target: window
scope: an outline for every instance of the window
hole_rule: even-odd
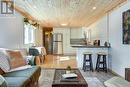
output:
[[[34,33],[35,30],[33,26],[29,24],[25,24],[24,27],[25,27],[24,30],[24,44],[33,44],[35,41],[35,33],[34,35],[35,31]]]

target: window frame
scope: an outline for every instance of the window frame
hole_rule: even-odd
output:
[[[35,44],[35,30],[36,28],[30,24],[28,23],[24,23],[24,44],[26,45],[31,44]],[[26,38],[26,30],[27,26],[28,27],[28,31],[30,30],[31,31],[30,33],[29,31],[27,36],[29,36],[29,32],[30,34],[31,32],[31,36],[29,37]],[[28,41],[25,40],[28,38],[28,40]],[[29,40],[30,37],[32,39]]]

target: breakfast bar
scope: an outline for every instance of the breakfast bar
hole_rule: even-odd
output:
[[[109,67],[110,66],[109,53],[108,51],[110,47],[102,46],[98,46],[90,45],[92,46],[84,45],[71,45],[72,47],[77,48],[76,54],[77,66],[78,68],[82,68],[83,66],[83,54],[86,52],[91,52],[92,53],[92,57],[93,65],[94,69],[95,69],[97,58],[97,53],[102,52],[103,52],[107,54],[107,66]]]

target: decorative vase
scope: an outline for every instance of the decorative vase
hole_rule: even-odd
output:
[[[70,74],[72,72],[70,70],[66,70],[66,74]]]
[[[66,70],[66,74],[72,73],[71,72],[71,66],[67,66]]]

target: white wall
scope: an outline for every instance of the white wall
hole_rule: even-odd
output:
[[[22,16],[18,13],[14,13],[16,14],[6,16],[1,14],[0,15],[0,48],[6,48],[15,49],[24,47],[28,47],[24,45],[24,27],[23,20],[23,16]],[[38,29],[40,30],[36,30],[35,35],[36,33],[36,38],[35,36],[36,41],[36,45],[41,46],[42,44],[42,30]]]
[[[40,28],[35,30],[35,42],[36,46],[43,46],[43,34],[42,27],[40,27]]]
[[[23,42],[24,44],[23,39],[24,38],[23,34],[24,36],[23,31],[23,17],[19,14],[17,13],[12,16],[7,16],[5,17],[4,15],[0,15],[0,47],[7,48],[16,48],[23,47]]]
[[[130,9],[130,0],[129,3],[126,4],[122,6],[116,10],[111,13],[110,12],[109,19],[109,40],[112,46],[112,48],[110,50],[112,57],[112,70],[113,70],[117,73],[123,76],[125,75],[125,68],[129,67],[130,69],[130,45],[125,45],[121,43],[123,43],[122,38],[122,13],[127,10]]]
[[[109,51],[111,55],[112,56],[109,56],[110,59],[112,63],[111,69],[118,74],[124,77],[125,75],[125,68],[129,67],[130,69],[130,45],[126,45],[122,44],[122,12],[126,11],[126,10],[130,9],[130,0],[128,3],[123,5],[123,6],[117,8],[111,12],[110,11],[109,16],[106,15],[99,20],[95,23],[88,27],[91,29],[92,29],[92,35],[93,39],[94,39],[98,38],[102,40],[102,42],[106,41],[107,39],[108,37],[109,39],[110,44],[111,42],[111,47]],[[107,32],[107,24],[108,26],[108,31],[110,32]],[[108,19],[106,18],[109,17]]]
[[[108,40],[107,33],[107,16],[105,16],[103,17],[95,23],[93,24],[89,27],[87,28],[90,29],[91,29],[91,40],[94,40],[99,39],[100,40],[100,44],[103,45],[104,45],[104,42]]]

